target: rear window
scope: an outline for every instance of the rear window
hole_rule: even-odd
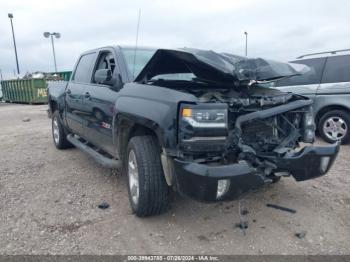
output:
[[[328,83],[345,82],[349,82],[350,80],[350,56],[348,55],[342,55],[344,56],[329,57],[326,64],[322,80],[322,83]]]
[[[75,71],[73,80],[76,82],[83,83],[90,83],[91,81],[92,72],[91,72],[95,57],[95,53],[92,53],[81,56]]]
[[[325,62],[325,58],[317,58],[313,59],[309,59],[293,61],[290,63],[303,64],[309,67],[310,69],[309,71],[301,75],[294,76],[280,80],[276,82],[276,86],[291,86],[300,85],[319,84],[321,81],[322,71],[324,67]]]

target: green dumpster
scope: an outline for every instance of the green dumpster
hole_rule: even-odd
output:
[[[32,104],[47,103],[47,92],[46,90],[47,84],[46,80],[42,79],[29,79],[27,80],[6,80],[1,82],[2,89],[3,95],[3,100],[7,102],[27,103]]]
[[[17,79],[15,80],[9,80],[1,81],[3,97],[3,100],[7,102],[25,103],[34,104],[38,104],[47,103],[47,82],[56,80],[38,79]],[[58,81],[69,81],[72,71],[61,71],[63,72],[52,73],[48,73],[52,75],[56,74],[59,75]]]
[[[58,76],[59,75],[61,80],[65,81],[69,81],[70,79],[70,77],[72,73],[72,71],[63,71],[61,72],[57,72]]]
[[[70,79],[70,77],[72,73],[72,71],[63,71],[59,72],[52,72],[46,73],[51,76],[56,75],[60,76],[59,77],[59,80],[65,81],[69,81]]]

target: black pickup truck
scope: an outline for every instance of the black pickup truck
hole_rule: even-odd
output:
[[[170,188],[201,201],[214,201],[235,199],[243,193],[269,183],[277,182],[283,176],[293,176],[296,181],[303,181],[327,174],[339,151],[339,143],[323,147],[313,146],[315,126],[312,113],[312,101],[305,97],[265,87],[266,82],[299,74],[293,65],[258,58],[254,59],[223,53],[193,49],[168,49],[132,48],[116,46],[95,49],[82,54],[77,62],[70,81],[49,84],[49,108],[52,118],[52,131],[54,144],[59,150],[74,146],[87,153],[104,166],[111,168],[122,168],[128,177],[128,189],[131,208],[137,216],[155,215],[167,210]]]

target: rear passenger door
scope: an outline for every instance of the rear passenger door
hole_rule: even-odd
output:
[[[85,138],[86,134],[87,118],[90,113],[89,109],[84,102],[87,90],[87,87],[91,84],[93,67],[95,63],[96,57],[96,52],[89,52],[91,53],[86,53],[81,56],[75,68],[74,74],[65,91],[66,107],[66,118],[68,127],[75,133]]]
[[[90,109],[88,130],[87,137],[88,141],[114,156],[115,150],[113,142],[112,125],[115,107],[115,103],[118,95],[118,91],[113,83],[99,83],[94,78],[95,72],[100,69],[105,69],[110,70],[114,79],[119,78],[119,73],[120,71],[116,62],[117,62],[115,51],[111,48],[107,48],[99,51],[96,64],[92,73],[92,83],[87,88],[86,90],[90,96],[85,97],[85,104]]]

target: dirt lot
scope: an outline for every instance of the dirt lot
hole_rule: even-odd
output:
[[[76,149],[57,151],[51,140],[51,120],[46,117],[45,106],[16,105],[0,103],[0,254],[137,254],[141,253],[158,254],[350,254],[350,146],[343,146],[334,167],[327,176],[310,181],[297,183],[291,178],[284,178],[280,183],[267,186],[246,196],[249,225],[245,236],[235,225],[239,220],[237,201],[211,204],[204,204],[175,195],[169,212],[157,217],[142,219],[134,217],[130,211],[127,195],[125,175],[102,168],[86,155]],[[293,214],[266,207],[266,203],[273,203],[296,209],[297,213]],[[111,207],[103,211],[96,206],[105,200]],[[300,240],[294,234],[306,230],[306,236]],[[25,118],[29,118],[30,122],[24,122]]]

